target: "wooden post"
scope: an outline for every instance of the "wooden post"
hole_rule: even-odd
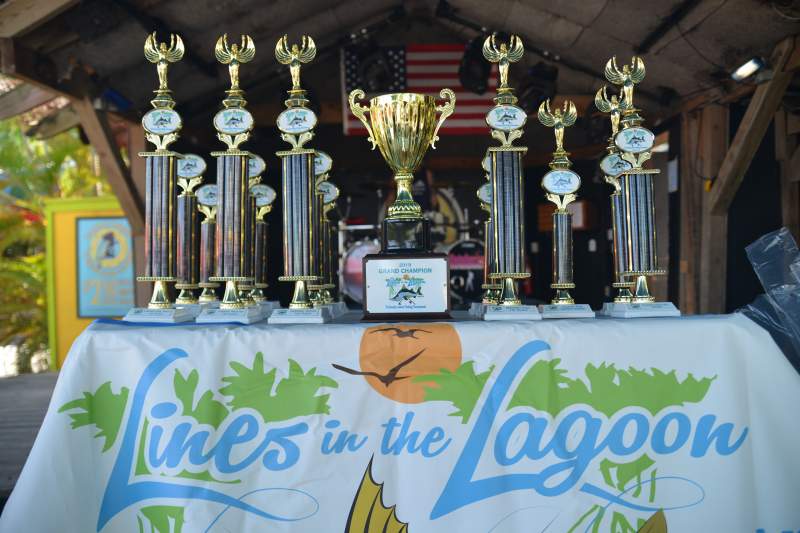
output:
[[[700,240],[700,232],[702,213],[702,196],[703,184],[698,165],[698,149],[701,125],[701,113],[695,112],[683,113],[681,120],[681,141],[679,183],[680,205],[680,247],[679,306],[683,314],[694,314],[698,312],[698,275]]]
[[[704,190],[702,197],[702,217],[700,243],[700,260],[698,281],[699,287],[699,297],[698,308],[700,313],[725,313],[725,308],[727,261],[727,214],[714,214],[711,209],[710,194]],[[719,105],[709,105],[702,110],[701,119],[702,123],[699,144],[700,161],[703,177],[707,180],[712,180],[717,174],[728,149],[729,139],[729,110],[727,106]]]
[[[798,144],[798,135],[789,133],[788,126],[789,119],[786,109],[780,109],[775,115],[775,145],[776,159],[779,165],[781,192],[782,223],[790,230],[796,241],[800,242],[800,183],[797,179],[796,167],[792,164],[800,158],[800,148]]]
[[[72,104],[78,114],[84,131],[97,153],[110,185],[122,208],[129,222],[133,235],[144,234],[144,210],[142,198],[138,193],[132,180],[131,175],[122,158],[105,116],[97,112],[91,101],[88,97],[81,100],[75,100]]]
[[[721,166],[718,176],[713,185],[710,201],[710,211],[717,215],[725,215],[764,136],[780,104],[786,89],[798,65],[798,56],[800,52],[796,45],[796,38],[792,36],[781,41],[775,48],[770,63],[774,72],[772,79],[758,86],[754,93],[739,127]]]

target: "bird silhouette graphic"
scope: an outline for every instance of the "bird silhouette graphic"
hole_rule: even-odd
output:
[[[399,328],[395,327],[388,327],[381,329],[375,330],[370,332],[372,334],[379,332],[392,331],[396,332],[393,336],[401,338],[405,338],[409,337],[411,338],[418,339],[420,338],[415,336],[415,332],[420,332],[431,333],[431,331],[418,328],[412,328],[407,330],[403,330]]]
[[[393,382],[409,378],[410,376],[398,376],[399,371],[419,357],[426,349],[423,349],[406,359],[390,369],[386,374],[381,374],[371,371],[362,371],[349,368],[333,363],[332,366],[336,369],[352,375],[371,376],[376,378],[388,388]]]

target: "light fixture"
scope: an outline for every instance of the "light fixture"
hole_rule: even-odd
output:
[[[538,62],[529,69],[526,77],[520,86],[518,92],[519,104],[528,114],[535,113],[541,102],[556,95],[558,74],[558,67],[542,62]]]
[[[765,61],[759,57],[753,57],[735,69],[731,74],[731,78],[735,81],[739,82],[744,80],[755,74],[757,72],[765,67]]]

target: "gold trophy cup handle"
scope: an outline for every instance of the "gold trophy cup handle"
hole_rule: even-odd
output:
[[[431,148],[435,149],[435,142],[439,139],[438,132],[445,119],[453,113],[455,107],[456,97],[454,92],[450,89],[445,88],[441,90],[439,96],[444,99],[448,100],[446,103],[440,106],[436,106],[436,111],[441,113],[430,143]]]
[[[356,117],[363,123],[368,133],[368,141],[372,143],[372,150],[376,148],[377,144],[370,125],[365,114],[370,110],[368,108],[361,105],[355,100],[365,98],[365,93],[360,89],[354,89],[349,95],[348,99],[351,110]]]

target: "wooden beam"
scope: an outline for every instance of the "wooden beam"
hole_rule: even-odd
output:
[[[77,4],[79,0],[9,0],[0,6],[0,37],[13,37],[24,33],[33,29],[67,9]]]
[[[56,97],[54,93],[26,83],[22,83],[5,94],[0,95],[0,120],[4,120],[18,115],[36,107],[49,101]]]
[[[698,167],[700,136],[702,113],[696,111],[681,114],[681,124],[679,184],[680,211],[679,284],[679,306],[683,314],[694,314],[698,312],[698,283],[700,248],[700,233],[702,214],[702,196],[703,182]]]
[[[698,282],[699,296],[698,307],[699,313],[724,313],[726,309],[727,261],[727,213],[721,215],[715,214],[711,211],[709,192],[703,192],[702,197],[702,219],[700,237],[700,260]],[[699,143],[699,158],[704,179],[710,179],[717,175],[728,149],[729,141],[729,107],[721,105],[712,105],[703,109],[701,117],[702,122]]]
[[[789,59],[794,57],[796,38],[790,37],[780,42],[775,48],[771,62],[774,73],[772,79],[758,86],[752,98],[724,160],[711,192],[710,205],[711,212],[719,216],[726,213],[774,116],[793,75],[793,70],[786,70]],[[796,68],[793,60],[789,67]]]
[[[776,159],[779,165],[781,196],[782,224],[787,227],[797,241],[800,241],[800,182],[792,180],[792,162],[795,156],[800,150],[798,139],[798,135],[793,135],[788,132],[788,112],[784,109],[780,109],[775,116],[775,147]]]
[[[128,169],[124,163],[105,116],[97,111],[88,97],[81,100],[75,100],[72,104],[78,114],[83,129],[98,155],[102,167],[112,189],[128,219],[133,235],[144,233],[144,213],[143,202],[137,191]]]

